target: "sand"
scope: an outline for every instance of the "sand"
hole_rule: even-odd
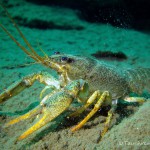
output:
[[[120,108],[114,115],[110,129],[104,137],[101,142],[97,143],[100,132],[103,128],[106,115],[107,114],[99,112],[81,129],[73,134],[70,130],[72,126],[76,125],[79,120],[84,117],[85,114],[73,120],[67,119],[64,114],[38,131],[34,133],[26,139],[15,144],[15,139],[36,122],[38,118],[32,118],[28,120],[20,122],[7,128],[4,128],[4,124],[19,115],[23,114],[39,104],[39,93],[45,87],[37,82],[31,88],[27,89],[4,103],[0,105],[0,149],[6,150],[10,149],[15,150],[25,149],[40,150],[72,150],[76,149],[81,150],[91,150],[110,149],[114,150],[125,149],[148,150],[150,147],[150,117],[150,104],[149,100],[142,105],[129,105],[120,106]],[[19,17],[18,21],[19,27],[29,41],[38,53],[42,55],[39,49],[38,42],[42,48],[49,55],[53,54],[53,52],[58,51],[75,55],[83,55],[89,57],[98,50],[108,50],[114,52],[121,51],[127,55],[128,59],[123,61],[115,61],[101,60],[121,68],[150,67],[149,59],[150,53],[150,35],[131,29],[116,28],[108,24],[103,24],[89,23],[79,19],[75,11],[68,9],[56,7],[40,6],[20,0],[16,0],[15,2],[11,1],[6,5],[8,10],[12,16]],[[0,92],[13,83],[26,75],[40,71],[47,71],[57,77],[57,75],[54,71],[39,64],[25,65],[33,61],[21,50],[16,45],[1,29],[0,32]],[[1,8],[1,13],[0,22],[14,35],[19,42],[23,44],[23,42],[8,17],[6,17],[4,13]],[[48,27],[43,29],[37,26],[32,29],[30,23],[36,19],[49,22]],[[22,19],[27,19],[23,25]]]

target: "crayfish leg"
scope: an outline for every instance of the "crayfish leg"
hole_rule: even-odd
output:
[[[108,115],[106,119],[106,120],[103,131],[100,133],[100,137],[98,141],[99,143],[108,130],[110,126],[110,123],[112,119],[115,109],[116,111],[117,106],[115,105],[113,106],[112,107],[108,112]]]
[[[111,100],[111,99],[110,95],[108,91],[104,91],[96,103],[94,107],[88,115],[77,125],[70,130],[73,132],[79,129],[93,116],[100,108],[105,101],[110,100]]]
[[[84,105],[76,111],[69,115],[69,117],[74,117],[78,116],[84,111],[92,104],[93,104],[96,99],[98,96],[99,94],[100,96],[100,91],[95,91],[90,97],[87,101],[85,105]]]

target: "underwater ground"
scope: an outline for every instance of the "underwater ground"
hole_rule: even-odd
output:
[[[64,53],[76,55],[82,55],[94,58],[116,66],[121,69],[126,68],[134,68],[141,67],[150,68],[150,34],[145,32],[137,31],[133,29],[126,29],[113,26],[109,24],[91,23],[81,19],[78,15],[78,11],[67,8],[53,6],[39,5],[21,0],[11,0],[7,1],[2,1],[5,5],[10,14],[14,17],[24,35],[39,54],[43,55],[40,50],[40,46],[48,55],[50,55],[57,51]],[[77,124],[83,116],[78,118],[75,120],[69,120],[63,115],[58,118],[30,136],[23,141],[15,142],[16,138],[20,135],[36,122],[39,118],[32,118],[28,120],[20,122],[7,128],[4,128],[4,124],[14,118],[27,112],[34,107],[39,104],[39,93],[45,87],[37,82],[31,88],[27,89],[18,95],[12,98],[4,103],[0,104],[0,150],[22,150],[26,149],[39,150],[85,150],[109,150],[107,149],[116,150],[146,150],[150,149],[150,103],[149,99],[142,105],[129,105],[117,106],[120,107],[113,117],[111,128],[104,137],[101,142],[97,143],[100,132],[104,126],[106,115],[106,113],[99,112],[82,128],[74,133],[70,131],[71,127]],[[34,61],[28,57],[1,29],[0,31],[0,92],[17,80],[26,75],[40,71],[47,71],[53,75],[57,76],[55,72],[39,64],[29,64]],[[0,21],[20,43],[24,44],[23,41],[6,15],[2,8],[0,8]],[[105,54],[99,56],[94,54],[101,50],[102,51],[109,51],[109,57],[106,57]],[[115,57],[118,52],[122,52],[123,58],[119,59],[122,55]],[[145,94],[146,98],[150,97]]]

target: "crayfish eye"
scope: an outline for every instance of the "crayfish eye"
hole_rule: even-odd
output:
[[[68,57],[64,56],[62,58],[61,56],[61,61],[67,61],[68,59]]]
[[[61,53],[59,51],[55,51],[54,54],[56,55]]]
[[[70,63],[74,62],[74,59],[70,58],[66,56],[62,56],[61,58],[61,62],[68,63]]]

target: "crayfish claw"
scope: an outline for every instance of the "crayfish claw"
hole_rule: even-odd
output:
[[[5,124],[5,127],[7,127],[11,125],[15,124],[21,121],[32,117],[40,113],[42,108],[41,106],[37,106],[37,107],[27,113],[12,120]]]
[[[56,90],[55,86],[54,86],[49,85],[47,86],[41,91],[40,95],[40,99],[42,99],[43,96],[47,89],[53,90],[51,91],[52,93],[54,89],[55,91]]]
[[[48,115],[49,114],[44,114],[46,115],[42,115],[44,116],[35,124],[22,134],[22,135],[17,138],[17,141],[22,140],[24,139],[37,130],[49,122]]]
[[[24,139],[34,132],[42,127],[54,119],[67,109],[70,105],[72,101],[72,99],[70,95],[63,92],[59,92],[57,93],[52,96],[47,98],[45,102],[44,100],[44,105],[40,105],[40,106],[42,109],[41,111],[43,114],[42,118],[26,131],[20,136],[19,136],[17,140],[20,141],[18,140],[22,140]]]

